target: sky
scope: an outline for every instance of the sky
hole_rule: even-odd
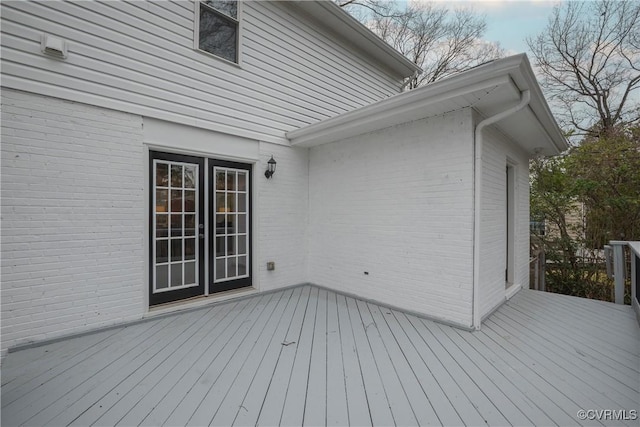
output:
[[[456,6],[469,6],[486,17],[487,30],[483,38],[489,41],[497,41],[507,51],[507,55],[515,54],[524,52],[528,54],[528,48],[525,40],[527,36],[534,37],[545,29],[553,8],[557,1],[539,0],[469,0],[452,2],[445,0],[447,5]]]

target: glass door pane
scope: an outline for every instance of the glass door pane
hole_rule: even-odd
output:
[[[150,304],[156,304],[197,295],[204,293],[203,272],[204,235],[200,229],[203,212],[203,196],[201,188],[204,181],[203,174],[204,159],[165,153],[151,152],[151,188],[150,243]]]
[[[214,214],[213,222],[213,258],[212,262],[213,276],[211,291],[213,292],[246,286],[250,286],[250,187],[250,166],[231,162],[213,161],[212,176],[214,190],[212,190],[212,206]]]

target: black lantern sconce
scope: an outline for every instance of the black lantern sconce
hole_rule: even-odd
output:
[[[272,155],[270,159],[267,163],[268,167],[266,171],[265,172],[265,176],[268,180],[270,178],[274,175],[276,168],[276,162],[273,157]]]

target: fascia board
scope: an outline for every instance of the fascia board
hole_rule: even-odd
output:
[[[492,88],[502,85],[507,85],[517,91],[531,90],[532,95],[529,107],[557,154],[567,149],[568,145],[548,106],[525,54],[519,54],[482,65],[475,68],[429,85],[396,95],[373,104],[288,132],[286,136],[293,146],[307,147],[324,144],[360,134],[373,131],[420,118],[420,109],[450,99],[458,98],[475,91]]]
[[[511,81],[507,75],[484,80],[477,81],[469,79],[447,79],[428,86],[394,96],[381,101],[305,127],[300,129],[288,132],[286,136],[293,146],[299,146],[306,147],[323,144],[402,123],[427,117],[427,114],[420,114],[426,107],[439,103],[445,100],[457,98],[478,91],[490,91],[501,85],[512,85]]]
[[[526,86],[532,93],[530,107],[532,111],[555,147],[558,155],[569,148],[567,140],[554,117],[539,85],[536,77],[526,55],[524,55],[523,62],[519,68],[521,77],[526,81]]]

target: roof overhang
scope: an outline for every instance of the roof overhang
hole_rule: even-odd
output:
[[[421,68],[390,46],[371,31],[332,1],[318,1],[296,0],[285,4],[295,7],[321,25],[338,35],[345,45],[351,45],[375,59],[388,70],[400,78],[411,77],[417,72],[422,72]]]
[[[288,132],[287,137],[293,146],[308,147],[334,142],[373,131],[465,108],[472,108],[483,118],[490,117],[518,103],[522,91],[530,89],[531,101],[526,108],[496,123],[497,127],[531,155],[557,155],[569,147],[548,106],[525,54],[520,54],[488,63],[420,88],[396,95],[370,105]]]

